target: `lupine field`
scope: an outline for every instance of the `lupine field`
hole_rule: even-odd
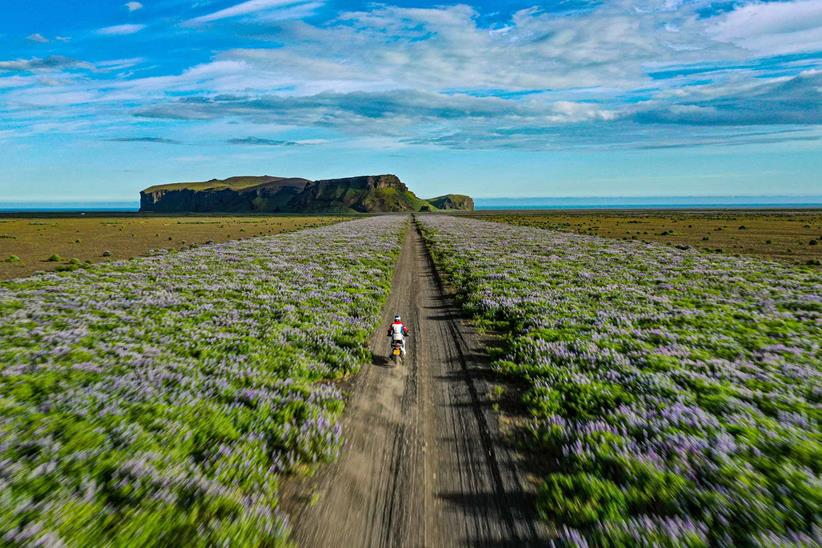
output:
[[[36,217],[5,217],[0,213],[0,280],[18,278],[31,275],[39,271],[75,270],[87,263],[112,262],[150,254],[157,249],[182,250],[195,246],[260,236],[265,236],[328,225],[344,219],[337,216],[225,216],[217,215],[143,216],[135,214],[73,216],[56,214],[40,214]]]
[[[336,420],[344,403],[335,383],[371,359],[366,346],[387,295],[405,221],[395,217],[377,217],[294,233],[201,247],[196,249],[0,283],[0,545],[137,545],[200,546],[230,545],[269,546],[283,544],[289,526],[278,508],[278,476],[334,458],[341,440]]]
[[[822,545],[822,431],[822,276],[818,270],[668,247],[450,217],[426,216],[419,219],[434,262],[460,294],[463,305],[478,321],[503,332],[505,357],[496,362],[497,370],[522,384],[528,412],[526,438],[544,469],[538,500],[540,515],[555,527],[560,542],[578,546]]]

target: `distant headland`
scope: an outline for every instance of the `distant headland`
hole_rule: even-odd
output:
[[[354,213],[413,212],[447,210],[472,211],[475,204],[470,196],[450,194],[429,199],[418,198],[396,175],[386,174],[314,181],[302,178],[263,176],[247,176],[196,182],[155,185],[140,192],[140,212],[255,213]]]

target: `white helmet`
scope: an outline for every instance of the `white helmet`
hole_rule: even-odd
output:
[[[395,321],[399,322],[400,320],[401,322],[401,316],[399,315],[395,315],[394,320]]]

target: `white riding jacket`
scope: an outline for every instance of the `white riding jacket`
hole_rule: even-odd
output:
[[[405,326],[400,322],[395,322],[391,324],[391,334],[392,340],[397,341],[404,341],[405,335]]]

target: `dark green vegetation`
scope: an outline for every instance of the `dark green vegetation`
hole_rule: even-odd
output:
[[[686,246],[707,252],[753,256],[803,264],[822,265],[822,210],[742,210],[618,211],[588,211],[478,212],[473,215],[491,221],[621,239],[664,243],[673,246]]]
[[[182,183],[153,186],[141,192],[141,212],[223,212],[326,213],[342,214],[359,213],[433,211],[440,209],[473,209],[473,201],[467,196],[449,195],[436,198],[432,201],[421,200],[395,175],[379,175],[315,181],[300,178],[262,177],[240,177],[196,183]]]
[[[523,425],[524,438],[543,469],[538,509],[564,542],[576,546],[818,546],[822,515],[822,347],[822,276],[817,268],[626,241],[438,215],[419,217],[437,267],[458,291],[465,310],[479,323],[502,333],[504,342],[495,368],[520,387],[529,416]]]
[[[338,222],[345,218],[330,216],[140,216],[133,214],[126,216],[73,216],[59,215],[38,217],[0,217],[0,279],[20,277],[42,270],[76,269],[86,262],[91,263],[122,260],[149,254],[154,250],[169,249],[182,249],[211,242],[221,242],[293,231]],[[74,258],[81,264],[70,264]]]

